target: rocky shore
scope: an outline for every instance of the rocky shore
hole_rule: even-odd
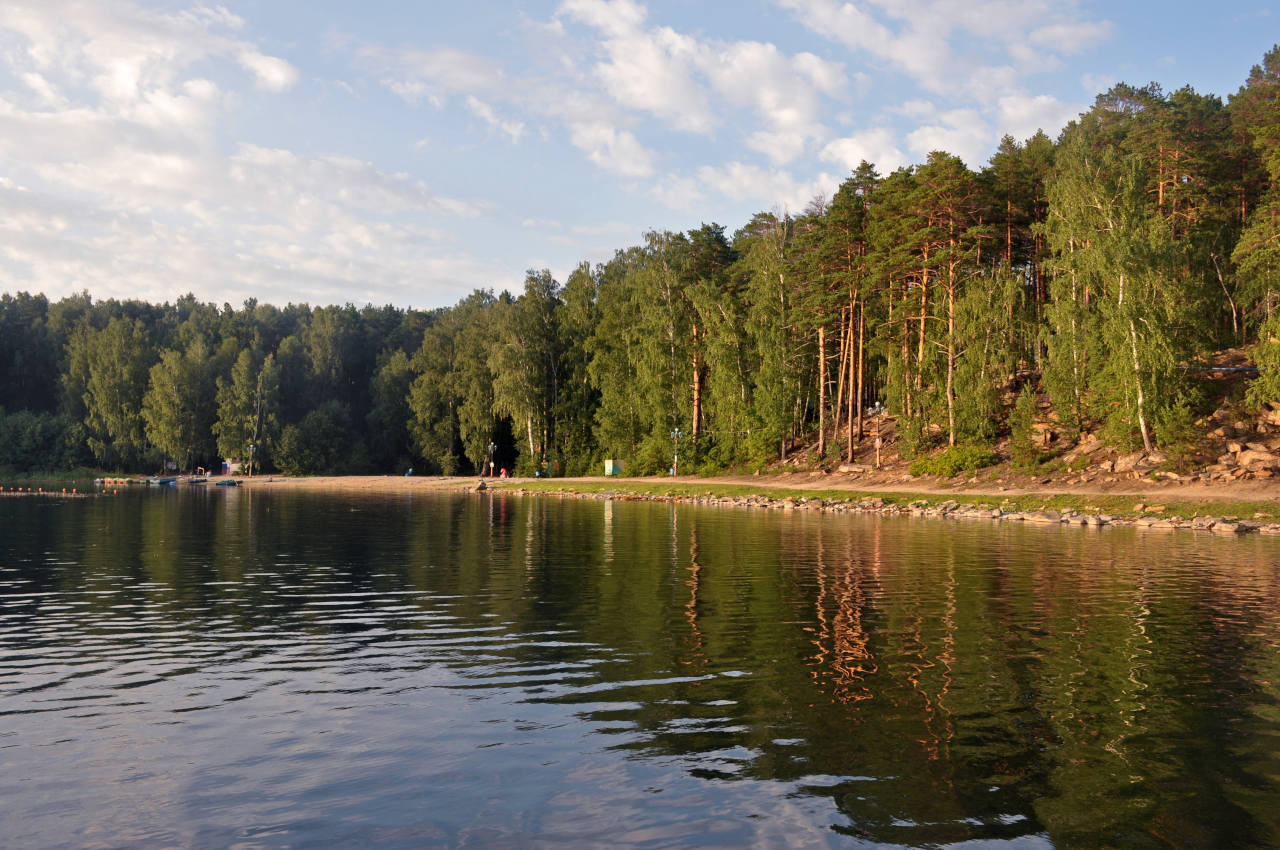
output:
[[[1280,534],[1280,491],[1259,482],[1239,482],[1227,487],[1170,486],[1167,482],[1145,482],[1147,492],[1072,491],[1066,488],[991,488],[977,492],[938,492],[942,482],[858,482],[854,476],[825,476],[786,476],[767,481],[751,477],[708,479],[691,478],[625,479],[584,478],[535,481],[528,479],[489,480],[482,485],[475,477],[338,476],[295,478],[268,476],[242,480],[242,487],[261,492],[324,492],[352,497],[409,495],[414,493],[486,491],[493,493],[583,499],[668,502],[786,512],[818,512],[836,514],[867,514],[1092,527],[1132,527],[1155,530],[1189,530],[1222,535]],[[118,492],[94,488],[87,493],[70,487],[0,486],[1,496],[42,496],[48,498],[82,498]]]
[[[954,500],[935,503],[922,499],[901,503],[877,495],[847,500],[814,498],[799,495],[779,498],[761,495],[731,497],[711,495],[695,496],[629,492],[625,490],[593,492],[566,489],[534,490],[518,487],[507,491],[523,495],[553,496],[582,499],[631,501],[652,501],[767,510],[910,516],[958,520],[981,520],[1048,525],[1071,525],[1097,528],[1110,527],[1132,527],[1156,530],[1187,530],[1226,535],[1259,534],[1280,535],[1280,523],[1258,521],[1229,516],[1162,516],[1163,506],[1136,503],[1131,514],[1124,515],[1072,510],[1016,510],[983,502],[965,503]]]

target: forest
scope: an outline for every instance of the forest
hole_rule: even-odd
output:
[[[1118,449],[1151,451],[1187,442],[1206,404],[1187,366],[1216,349],[1249,347],[1258,370],[1240,402],[1257,408],[1280,399],[1280,55],[1277,46],[1231,97],[1117,84],[1053,140],[1042,132],[1022,142],[1007,136],[981,171],[942,151],[886,175],[864,161],[833,194],[798,212],[762,211],[731,234],[714,222],[686,232],[654,231],[595,267],[583,262],[561,283],[545,270],[529,270],[521,293],[478,290],[452,307],[426,311],[379,307],[199,303],[192,295],[164,304],[18,293],[0,297],[0,471],[195,469],[234,457],[263,472],[475,474],[490,461],[521,474],[599,474],[603,458],[619,458],[630,475],[666,472],[678,451],[680,473],[765,467],[802,448],[819,463],[840,463],[869,437],[872,411],[888,410],[904,458],[952,448],[985,449],[1044,411],[1068,434],[1095,430]]]

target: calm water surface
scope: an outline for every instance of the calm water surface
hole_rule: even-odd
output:
[[[1272,539],[745,511],[736,509],[483,495],[362,498],[194,489],[76,500],[0,498],[0,847],[885,847],[1280,847],[1280,543]]]

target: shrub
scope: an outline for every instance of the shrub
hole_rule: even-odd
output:
[[[1188,401],[1180,398],[1158,418],[1154,428],[1157,441],[1177,470],[1185,473],[1192,465],[1199,447],[1199,433],[1195,425],[1195,416]]]
[[[951,477],[963,471],[975,471],[980,468],[996,464],[999,459],[989,447],[981,446],[954,446],[936,455],[919,457],[910,464],[909,470],[912,475],[933,475],[943,477]]]
[[[1042,459],[1041,454],[1036,445],[1033,427],[1037,410],[1036,396],[1031,386],[1027,384],[1018,396],[1009,417],[1010,433],[1010,449],[1011,459],[1015,467],[1022,469],[1034,468]]]

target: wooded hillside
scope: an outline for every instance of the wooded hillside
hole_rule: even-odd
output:
[[[864,162],[837,190],[799,213],[762,212],[731,234],[715,223],[683,233],[653,232],[596,268],[583,263],[563,282],[531,269],[520,294],[477,291],[453,307],[428,312],[379,308],[202,304],[190,296],[165,305],[6,293],[0,301],[0,467],[18,471],[80,467],[141,470],[171,459],[186,469],[234,456],[287,472],[474,472],[494,453],[496,465],[561,474],[599,473],[602,458],[621,458],[630,474],[665,471],[678,441],[680,472],[762,466],[805,444],[834,464],[868,437],[869,409],[880,401],[896,419],[897,447],[905,457],[948,446],[985,446],[1037,416],[1030,399],[1048,398],[1057,427],[1069,433],[1098,429],[1119,450],[1169,448],[1187,440],[1195,422],[1219,402],[1203,396],[1187,367],[1199,354],[1251,345],[1260,375],[1246,385],[1241,403],[1257,408],[1280,398],[1280,48],[1273,48],[1228,102],[1192,91],[1116,85],[1054,141],[1041,133],[1022,142],[1008,137],[979,172],[944,151],[886,175]]]

